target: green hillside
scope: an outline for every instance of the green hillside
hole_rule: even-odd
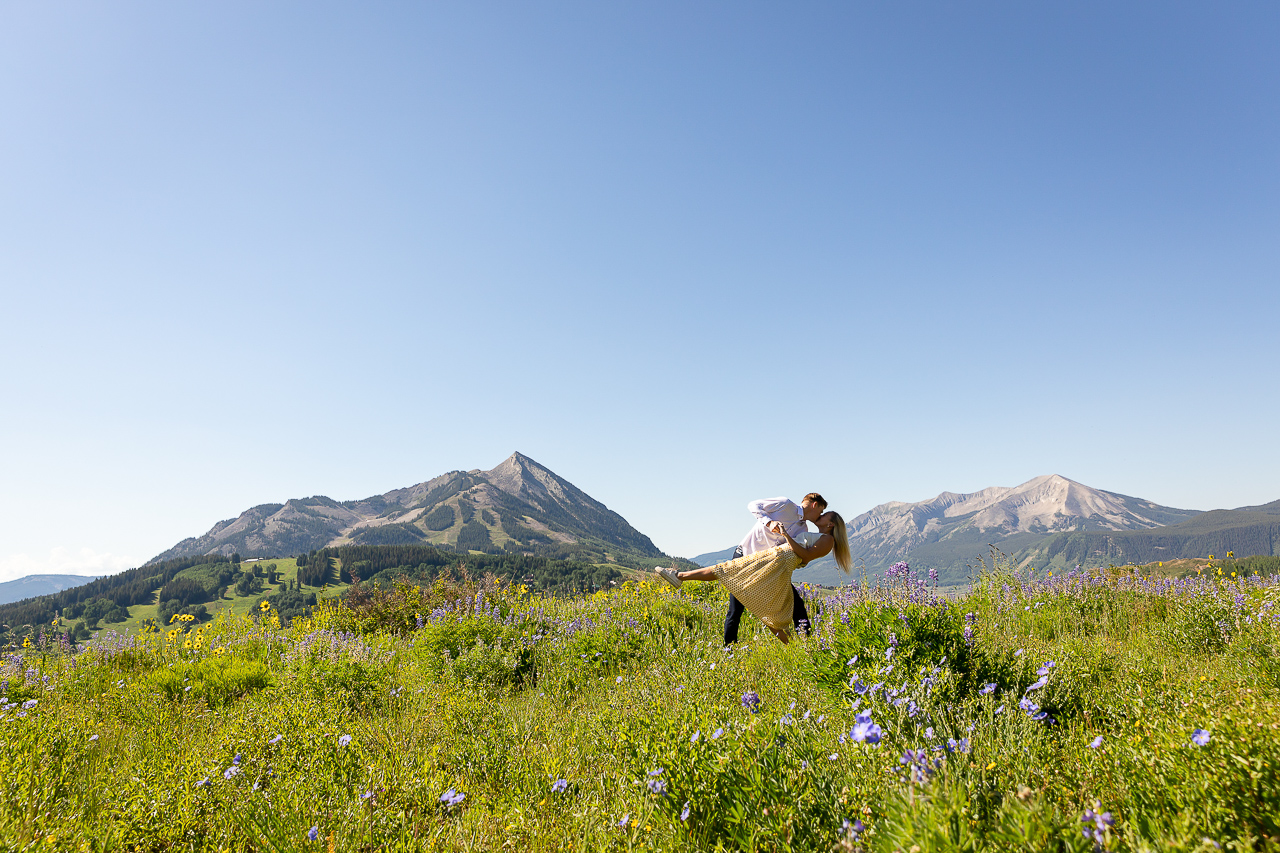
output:
[[[412,545],[342,545],[292,557],[245,561],[213,555],[178,559],[139,568],[56,593],[0,606],[0,645],[14,646],[25,636],[47,633],[57,619],[57,633],[67,633],[79,641],[104,628],[129,633],[148,625],[165,626],[178,614],[190,615],[198,624],[212,621],[223,613],[237,617],[254,611],[266,601],[286,623],[309,612],[320,600],[344,596],[355,580],[388,588],[400,579],[427,586],[443,575],[490,576],[552,595],[595,591],[627,578],[647,575],[654,565],[671,563],[668,559],[629,559],[626,564],[564,560],[528,554],[464,552],[422,544]]]

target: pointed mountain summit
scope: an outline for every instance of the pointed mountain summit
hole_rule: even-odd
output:
[[[150,562],[192,555],[238,553],[245,558],[300,554],[322,547],[349,544],[377,545],[428,544],[464,551],[508,552],[603,562],[623,556],[653,557],[662,555],[649,538],[633,528],[625,519],[536,461],[517,452],[491,470],[451,471],[421,483],[357,501],[338,502],[323,496],[290,500],[283,504],[262,504],[215,525],[205,535],[184,540]]]
[[[945,579],[958,580],[992,545],[1023,560],[1042,561],[1047,558],[1037,547],[1048,538],[1087,531],[1110,533],[1146,530],[1180,523],[1198,515],[1199,511],[1165,507],[1146,500],[1093,488],[1056,474],[1040,476],[1014,487],[991,487],[972,493],[944,492],[925,502],[886,502],[846,522],[852,556],[872,571],[881,570],[894,562],[905,559],[918,567],[939,569]],[[828,583],[840,581],[833,564],[825,560],[797,573],[797,578]]]

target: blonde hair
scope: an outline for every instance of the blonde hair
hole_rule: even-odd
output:
[[[834,528],[833,532],[834,544],[833,548],[835,560],[843,572],[850,574],[852,567],[852,563],[845,523],[839,513],[831,511]]]

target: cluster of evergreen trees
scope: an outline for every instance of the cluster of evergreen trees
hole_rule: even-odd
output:
[[[598,566],[587,562],[517,554],[461,554],[426,545],[379,547],[352,545],[325,550],[341,565],[340,574],[343,581],[357,578],[370,583],[388,585],[401,578],[424,584],[433,582],[441,573],[466,571],[475,578],[491,573],[507,582],[523,582],[538,590],[556,593],[589,592],[620,579],[621,572],[610,566]]]

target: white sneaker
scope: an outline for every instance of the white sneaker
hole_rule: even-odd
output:
[[[675,588],[679,589],[683,582],[672,568],[656,568],[654,571]]]

